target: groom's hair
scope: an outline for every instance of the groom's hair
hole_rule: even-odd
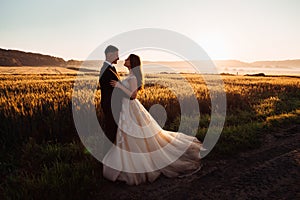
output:
[[[119,50],[118,48],[112,45],[108,45],[110,46],[107,46],[104,52],[106,56],[109,52],[110,53],[115,52]]]

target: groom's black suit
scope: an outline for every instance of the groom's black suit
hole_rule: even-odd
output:
[[[117,124],[119,120],[119,116],[121,111],[122,105],[122,98],[125,97],[129,98],[121,89],[112,87],[110,84],[110,81],[113,80],[119,81],[120,80],[116,70],[114,66],[107,64],[109,63],[104,62],[100,72],[100,77],[99,79],[101,91],[101,106],[104,113],[104,131],[109,140],[113,143],[115,142],[118,126]]]

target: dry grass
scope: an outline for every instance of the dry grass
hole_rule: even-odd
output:
[[[0,198],[16,199],[21,198],[31,199],[46,198],[70,198],[77,199],[91,197],[100,185],[106,183],[101,174],[101,166],[84,148],[79,141],[72,117],[72,98],[75,75],[68,74],[62,75],[53,75],[30,74],[26,75],[0,75],[0,142],[1,148],[0,161],[0,168],[2,180],[0,184]],[[285,127],[295,123],[299,123],[300,97],[300,79],[291,77],[257,77],[235,76],[222,76],[227,99],[227,114],[224,128],[221,137],[213,151],[209,156],[227,155],[247,149],[256,147],[264,133],[279,127]],[[148,74],[146,78],[145,91],[137,97],[148,110],[153,104],[161,104],[167,112],[167,122],[163,128],[176,131],[180,122],[181,113],[178,98],[188,105],[192,95],[195,95],[198,101],[201,113],[197,136],[200,140],[204,139],[210,120],[211,105],[209,92],[202,76],[194,74]],[[100,91],[94,91],[92,85],[95,78],[91,76],[80,81],[79,85],[84,89],[77,100],[83,104],[75,108],[88,112],[96,105],[98,116],[101,123],[102,113],[99,106]],[[192,123],[199,120],[192,118],[188,120]],[[188,92],[189,84],[194,92]],[[185,125],[187,132],[191,126]],[[212,75],[207,79],[212,80]]]

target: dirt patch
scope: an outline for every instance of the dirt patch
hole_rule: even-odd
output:
[[[240,153],[235,156],[220,160],[203,159],[203,169],[191,177],[170,179],[162,176],[152,184],[148,183],[137,186],[129,186],[121,182],[107,182],[101,187],[96,195],[96,199],[191,199],[300,199],[300,169],[300,125],[296,125],[292,127],[272,133],[266,134],[263,145],[260,148],[246,152]]]

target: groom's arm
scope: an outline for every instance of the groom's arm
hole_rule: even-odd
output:
[[[112,72],[108,69],[105,69],[104,71],[100,73],[99,81],[102,86],[112,87],[111,86],[109,83],[112,79],[113,80],[119,81],[118,77]]]
[[[135,99],[137,95],[138,88],[137,87],[137,82],[136,78],[133,78],[128,80],[129,82],[129,88],[125,87],[121,82],[113,81],[111,81],[111,85],[114,87],[118,88],[125,93],[128,98],[133,99]]]
[[[108,79],[108,83],[109,83],[113,80],[117,82],[125,88],[126,88],[120,81],[119,77],[114,73],[112,71],[108,70],[108,74],[109,72],[108,76],[105,77]],[[123,90],[119,88],[117,88],[120,92],[122,97],[129,99],[131,99],[131,96],[129,95]],[[109,85],[112,87],[114,86]]]

